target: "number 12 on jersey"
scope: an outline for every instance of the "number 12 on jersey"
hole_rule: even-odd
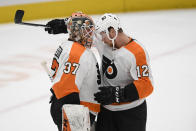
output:
[[[149,70],[148,65],[141,65],[143,66],[138,66],[136,67],[137,73],[138,78],[143,77],[149,77]]]

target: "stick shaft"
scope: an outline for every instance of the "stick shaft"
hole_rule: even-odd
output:
[[[47,27],[46,25],[40,24],[36,24],[32,23],[20,22],[22,23],[17,23],[19,24],[32,26],[36,26]]]
[[[45,61],[44,60],[41,64],[44,69],[48,75],[51,81],[52,82],[53,82],[53,78],[50,71],[49,70],[47,66],[47,62]]]

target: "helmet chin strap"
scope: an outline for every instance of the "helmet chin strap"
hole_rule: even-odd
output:
[[[115,39],[116,39],[118,34],[116,33],[118,33],[116,29],[115,30],[115,35],[112,39],[109,35],[109,31],[107,30],[106,29],[106,34],[108,38],[108,39],[112,41],[112,51],[116,50],[115,45]],[[113,56],[111,63],[111,65],[114,61],[115,55],[114,57],[114,52],[112,52],[112,58]]]
[[[115,35],[112,39],[109,35],[109,31],[107,30],[106,29],[106,34],[108,38],[108,39],[112,41],[112,46],[113,44],[112,48],[113,46],[112,50],[113,50],[117,49],[115,47],[115,42],[114,42],[117,37],[118,33],[116,29],[115,30]]]

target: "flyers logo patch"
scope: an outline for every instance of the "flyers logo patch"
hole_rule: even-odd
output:
[[[112,79],[116,77],[117,75],[117,69],[114,63],[109,59],[103,55],[102,64],[103,73],[108,79]]]
[[[107,73],[111,75],[112,73],[113,75],[113,70],[112,66],[108,66],[107,71]]]

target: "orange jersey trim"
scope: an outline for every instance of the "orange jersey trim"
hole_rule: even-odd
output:
[[[141,72],[144,70],[140,69],[140,72],[141,74],[138,74],[142,77],[138,77],[138,80],[134,80],[134,82],[133,82],[137,89],[139,96],[139,98],[144,98],[151,94],[153,90],[153,87],[151,82],[149,78],[149,75],[148,77],[146,76],[144,77]],[[142,47],[134,41],[132,41],[132,42],[125,46],[125,48],[131,52],[132,53],[133,53],[136,59],[136,66],[142,67],[144,65],[149,65],[147,64],[146,55]]]
[[[80,101],[80,104],[85,106],[89,108],[90,111],[96,112],[100,112],[100,104],[96,104],[88,102],[82,101]]]
[[[53,88],[54,91],[57,98],[59,99],[70,94],[74,92],[78,92],[79,94],[79,88],[78,90],[77,86],[75,82],[75,77],[77,76],[71,73],[73,72],[75,68],[72,65],[71,68],[70,73],[63,73],[63,75],[61,77],[60,81],[54,84],[52,88]],[[85,47],[83,47],[83,46],[76,42],[74,42],[71,49],[68,60],[67,62],[74,63],[79,63],[80,58],[84,51],[85,51]],[[66,67],[65,68],[66,70]]]

